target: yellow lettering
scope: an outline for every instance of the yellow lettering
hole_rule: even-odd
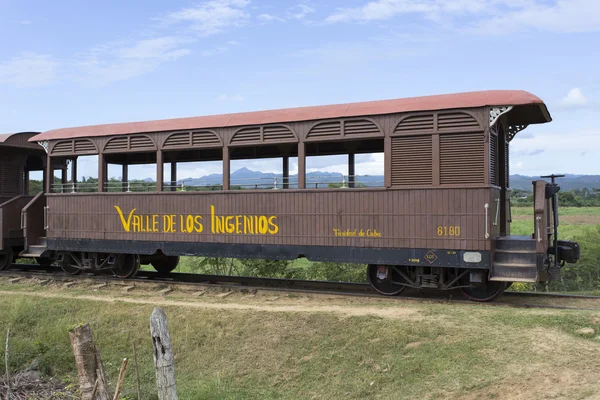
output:
[[[141,220],[140,216],[136,215],[133,216],[132,224],[133,232],[140,232],[141,224]]]
[[[152,232],[159,232],[158,223],[158,219],[159,215],[152,215]]]
[[[213,205],[210,206],[211,210],[211,233],[215,234],[215,209]]]
[[[235,218],[235,230],[237,234],[241,234],[242,233],[240,225],[241,225],[242,220],[242,216],[240,215],[236,215]]]
[[[128,216],[127,220],[125,220],[124,215],[119,206],[114,206],[118,213],[122,224],[124,229],[126,232],[130,232],[131,225],[131,221],[133,214],[134,213],[136,209],[132,209]]]
[[[262,234],[266,234],[268,230],[268,221],[266,217],[264,216],[260,216],[259,221],[259,232]]]
[[[253,221],[252,217],[244,216],[244,233],[247,233],[254,234]]]
[[[269,228],[269,233],[273,235],[277,234],[279,230],[278,225],[274,223],[274,221],[276,218],[276,216],[271,216],[270,218],[269,216],[268,222],[271,228]]]
[[[235,218],[232,216],[227,216],[225,219],[225,228],[228,234],[229,233],[234,233],[235,229],[235,225],[229,221],[231,221]]]
[[[194,218],[195,224],[195,228],[194,228],[197,233],[201,233],[203,230],[203,225],[201,221],[202,221],[202,216],[195,216]]]

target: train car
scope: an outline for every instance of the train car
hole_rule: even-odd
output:
[[[21,215],[21,211],[34,197],[30,195],[29,180],[29,173],[35,171],[45,171],[46,154],[40,146],[27,141],[40,132],[22,132],[10,134],[0,134],[0,269],[5,269],[10,267],[15,254],[19,254],[25,248],[25,238]]]
[[[98,184],[46,181],[45,195],[38,197],[24,217],[39,238],[28,237],[24,255],[55,258],[68,273],[106,269],[123,278],[134,276],[141,263],[151,263],[164,274],[176,268],[179,255],[292,260],[302,256],[313,261],[365,263],[370,284],[383,295],[397,295],[407,288],[457,290],[474,301],[490,301],[502,293],[511,282],[534,282],[558,280],[563,263],[578,261],[579,244],[557,240],[559,185],[542,179],[532,182],[535,199],[532,235],[523,237],[510,236],[509,152],[511,139],[529,125],[552,121],[544,101],[526,91],[499,90],[210,116],[68,128],[44,132],[29,139],[47,150],[47,176],[69,161],[75,171],[78,156],[95,155],[98,161]],[[242,189],[231,184],[231,160],[278,158],[282,163],[282,180]],[[177,177],[177,164],[194,161],[222,161],[222,182],[211,190],[187,190]],[[348,176],[335,188],[318,184],[307,171],[307,158],[324,155],[347,155]],[[356,184],[355,156],[365,153],[382,155],[383,182],[377,187]],[[130,165],[151,163],[156,165],[156,181],[150,191],[138,191],[127,177]],[[121,181],[116,183],[107,177],[108,164],[122,167]],[[290,175],[290,158],[297,159],[297,175]],[[43,222],[29,219],[30,212],[44,215]],[[170,167],[170,180],[165,180],[165,166]]]

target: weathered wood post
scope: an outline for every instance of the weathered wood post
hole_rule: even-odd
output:
[[[158,391],[158,400],[177,400],[174,359],[169,335],[167,318],[163,310],[159,308],[154,308],[150,320],[150,330],[152,338],[154,350],[154,358],[156,374],[156,380]]]
[[[99,350],[96,347],[90,326],[86,325],[74,327],[69,333],[70,340],[77,366],[80,385],[81,400],[109,400],[111,399],[108,393],[106,380]]]
[[[6,344],[5,351],[5,355],[6,377],[6,382],[7,386],[6,399],[9,400],[11,399],[11,394],[12,390],[11,385],[11,380],[9,366],[9,351],[10,331],[10,327],[7,332]]]

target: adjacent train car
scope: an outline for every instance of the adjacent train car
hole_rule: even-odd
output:
[[[21,216],[21,211],[32,199],[29,186],[29,173],[35,171],[45,171],[46,154],[40,146],[27,141],[40,132],[22,132],[10,134],[0,134],[0,269],[7,269],[11,264],[15,254],[19,254],[25,248],[25,240]]]
[[[557,240],[557,184],[540,180],[534,182],[534,231],[527,237],[510,236],[509,147],[513,137],[528,126],[552,121],[546,106],[541,99],[525,91],[485,91],[434,96],[177,119],[68,128],[44,132],[29,139],[45,148],[47,175],[69,162],[75,172],[78,156],[95,155],[98,161],[98,184],[78,183],[75,178],[57,185],[47,179],[45,193],[32,200],[24,212],[27,246],[22,255],[56,258],[68,273],[109,268],[120,277],[134,276],[141,262],[150,262],[164,274],[175,268],[180,255],[273,259],[305,258],[316,261],[367,263],[367,276],[372,286],[383,295],[395,295],[410,287],[461,291],[467,298],[487,302],[502,293],[512,281],[533,282],[557,280],[562,263],[578,261],[578,244]],[[281,181],[243,189],[231,183],[231,161],[278,157],[282,163]],[[223,181],[211,190],[182,190],[177,174],[177,164],[194,161],[222,161]],[[324,155],[347,155],[348,173],[339,188],[323,187],[307,173],[306,158]],[[356,184],[355,156],[365,153],[382,155],[384,180],[378,188]],[[151,192],[136,191],[127,176],[130,165],[150,163],[156,165],[156,182]],[[122,167],[121,183],[107,180],[107,165]],[[290,175],[290,158],[297,159],[297,175]],[[164,178],[165,165],[170,166],[170,181]],[[42,220],[30,218],[29,214],[44,215]]]

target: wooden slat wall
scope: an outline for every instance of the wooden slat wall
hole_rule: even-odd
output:
[[[48,196],[49,226],[48,237],[54,238],[207,242],[294,245],[316,245],[403,248],[460,249],[489,250],[489,241],[485,240],[484,203],[490,199],[490,188],[459,189],[427,189],[386,190],[382,189],[326,190],[246,191],[239,193],[192,193],[122,194],[116,193],[94,194],[52,194]],[[215,205],[217,215],[256,215],[275,216],[279,231],[276,235],[230,234],[211,234],[210,205]],[[135,215],[145,216],[159,215],[160,232],[125,232],[114,206],[119,206],[126,217],[135,208]],[[205,231],[201,233],[181,233],[179,215],[201,215]],[[365,231],[376,228],[382,237],[336,237],[333,229]],[[164,215],[177,215],[177,233],[166,233],[162,231]],[[460,227],[460,236],[437,235],[439,227]]]

